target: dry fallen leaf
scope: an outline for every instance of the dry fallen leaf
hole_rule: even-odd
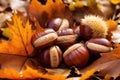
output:
[[[33,33],[33,30],[31,29],[31,25],[28,20],[25,25],[24,27],[23,22],[20,17],[21,16],[17,16],[16,12],[13,17],[13,22],[9,23],[11,22],[8,22],[8,27],[12,35],[12,38],[10,40],[2,42],[0,42],[0,53],[11,54],[22,55],[26,56],[24,55],[31,55],[33,51],[33,48],[31,42],[31,37]]]
[[[119,61],[120,57],[120,53],[119,55],[120,49],[120,45],[118,45],[118,47],[112,51],[107,53],[103,53],[101,54],[102,56],[98,59],[92,63],[92,64],[85,68],[80,71],[85,72],[89,70],[90,69],[95,68],[97,69],[95,70],[100,72],[102,77],[103,77],[108,74],[109,75],[110,75],[115,78],[119,76],[120,72],[118,71],[120,70],[119,65],[120,59]]]
[[[41,71],[41,69],[36,68],[35,65],[37,66],[33,59],[24,57],[22,56],[8,55],[0,55],[0,57],[2,61],[0,61],[0,62],[2,69],[0,69],[0,78],[16,79],[33,79],[37,78],[39,79],[41,78],[53,80],[65,80],[65,77],[63,75],[59,74],[56,75],[44,74],[44,71]],[[9,58],[6,60],[4,60],[4,58]],[[16,59],[16,60],[13,59],[17,58]],[[12,61],[9,61],[10,60]]]
[[[8,23],[8,28],[6,28],[10,31],[11,35],[10,39],[9,40],[0,42],[0,68],[1,66],[0,73],[0,78],[8,78],[12,79],[16,78],[15,79],[23,77],[21,78],[27,78],[27,75],[22,74],[19,72],[24,72],[24,70],[23,70],[26,66],[27,64],[31,69],[31,73],[34,73],[34,68],[33,70],[32,72],[32,68],[33,66],[32,66],[34,62],[33,61],[30,57],[29,59],[28,56],[31,56],[33,52],[34,48],[32,47],[31,40],[31,36],[32,36],[34,32],[31,27],[31,23],[30,25],[29,20],[27,20],[25,25],[23,25],[23,22],[20,16],[15,13],[14,14],[12,18],[12,22],[8,22],[7,25]],[[31,74],[29,77],[33,77],[34,78]],[[37,63],[33,65],[36,66],[34,65],[37,65]],[[26,72],[25,72],[26,74],[28,73]],[[37,74],[35,77],[37,76],[38,78]],[[40,74],[39,72],[38,75]],[[27,72],[27,69],[26,70]],[[24,76],[21,76],[22,75]]]
[[[25,56],[12,55],[8,54],[0,54],[0,67],[1,65],[0,74],[0,78],[16,79],[33,78],[36,78],[37,77],[41,74],[43,74],[39,71],[38,71],[36,66],[38,66],[36,61],[34,59],[25,57]],[[33,74],[36,74],[36,76],[33,76]]]
[[[116,59],[118,60],[113,60],[105,63],[98,66],[98,71],[99,71],[98,75],[100,76],[104,76],[109,75],[115,79],[120,75],[120,71],[119,73],[120,69],[120,66],[119,68],[120,65],[119,66],[120,63],[120,59]]]

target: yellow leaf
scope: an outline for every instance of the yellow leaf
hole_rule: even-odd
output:
[[[79,7],[83,7],[84,6],[83,1],[76,1],[76,5],[74,6]]]
[[[3,31],[2,35],[8,38],[11,38],[12,36],[12,34],[8,28],[5,28]]]
[[[18,16],[15,12],[12,18],[12,22],[8,22],[8,28],[10,32],[10,33],[13,35],[9,37],[12,37],[7,41],[1,42],[0,45],[0,53],[14,54],[19,55],[24,55],[24,56],[32,54],[33,50],[33,48],[31,44],[31,37],[33,33],[33,29],[32,31],[31,26],[28,20],[25,25],[24,27],[23,22],[20,16]],[[8,37],[8,34],[7,35]]]
[[[74,12],[75,8],[76,3],[75,2],[71,2],[69,6],[69,8],[72,12],[73,10]]]
[[[118,24],[117,21],[114,21],[110,19],[106,21],[108,28],[110,31],[113,30],[115,30],[116,29]]]
[[[87,0],[87,6],[91,6],[89,7],[94,6],[95,7],[97,5],[96,0]]]
[[[113,4],[119,4],[120,2],[120,0],[108,0]]]

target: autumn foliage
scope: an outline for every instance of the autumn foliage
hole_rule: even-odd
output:
[[[0,43],[0,53],[9,54],[22,55],[26,56],[27,55],[31,55],[33,51],[33,48],[31,44],[31,37],[34,31],[31,29],[31,23],[30,25],[29,20],[27,21],[25,25],[23,25],[23,21],[21,19],[19,15],[18,17],[16,13],[15,12],[12,20],[12,22],[8,22],[8,28],[12,35],[10,39],[8,41],[4,41]]]
[[[37,0],[32,0],[29,6],[28,12],[28,16],[23,20],[23,16],[22,15],[18,15],[15,11],[12,17],[12,21],[5,22],[7,23],[7,28],[4,30],[6,34],[8,32],[9,39],[8,40],[4,40],[0,42],[0,78],[15,79],[38,79],[55,80],[66,80],[66,76],[63,75],[65,74],[51,74],[47,73],[45,69],[41,68],[36,59],[34,56],[35,52],[34,54],[35,49],[32,45],[31,42],[31,38],[33,34],[35,34],[36,31],[40,31],[37,29],[41,29],[48,26],[46,26],[46,23],[49,21],[54,18],[58,17],[62,18],[66,18],[69,20],[70,24],[73,24],[73,16],[74,16],[62,0],[55,0],[55,2],[52,0],[47,0],[46,4],[44,5]],[[101,76],[107,79],[111,77],[116,78],[120,75],[119,71],[120,71],[119,65],[120,63],[120,53],[119,55],[120,49],[120,44],[117,44],[113,43],[115,44],[115,48],[111,52],[105,53],[101,53],[101,57],[89,65],[84,68],[79,70],[82,73],[81,80],[84,80],[89,78],[94,75],[94,74],[97,70],[99,72],[98,76]],[[113,41],[111,38],[112,34],[114,34],[115,33],[111,33],[113,30],[113,32],[117,29],[117,25],[118,25],[116,21],[108,20],[106,23],[107,25],[111,34],[108,34],[111,40],[110,39],[111,43]],[[109,0],[115,4],[120,3],[117,1],[118,2],[113,2],[113,0]],[[117,34],[119,32],[118,30]],[[34,29],[32,28],[35,27]],[[6,57],[7,59],[4,58]],[[112,67],[110,66],[113,65]]]

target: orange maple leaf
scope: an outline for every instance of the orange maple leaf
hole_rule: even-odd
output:
[[[8,22],[8,28],[10,31],[12,35],[12,37],[7,41],[0,42],[0,53],[11,54],[22,55],[26,56],[27,55],[31,55],[33,51],[33,48],[31,44],[31,37],[34,31],[31,29],[31,25],[28,20],[25,25],[24,27],[23,22],[20,16],[18,16],[15,12],[12,18],[12,22]]]

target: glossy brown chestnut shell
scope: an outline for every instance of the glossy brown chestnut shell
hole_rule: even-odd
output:
[[[108,52],[112,50],[112,45],[110,41],[105,38],[92,38],[86,42],[86,46],[88,49],[91,55],[98,56],[100,56],[100,53],[103,53]]]
[[[58,18],[54,18],[56,19],[53,19],[49,22],[47,26],[49,27],[47,28],[51,28],[55,30],[56,31],[63,30],[69,28],[69,21],[66,19]]]
[[[57,46],[53,46],[48,48],[42,50],[42,51],[39,55],[39,60],[41,65],[45,67],[53,67],[51,68],[58,67],[59,66],[62,60],[62,53],[61,49]]]
[[[90,40],[88,39],[92,38],[93,31],[92,30],[89,25],[87,25],[81,24],[80,27],[80,37],[84,40]]]
[[[58,36],[56,32],[52,29],[44,29],[44,30],[40,32],[33,35],[31,39],[31,41],[34,47],[39,49],[53,45],[57,39]]]
[[[75,66],[76,67],[80,68],[84,67],[87,63],[89,59],[89,54],[88,50],[84,47],[84,45],[80,43],[77,43],[71,46],[65,51],[63,55],[64,61],[69,67]]]
[[[74,31],[73,29],[69,28],[68,29],[62,30],[57,32],[58,36],[56,43],[58,45],[63,48],[65,48],[65,49],[74,44],[77,42],[77,35]]]

